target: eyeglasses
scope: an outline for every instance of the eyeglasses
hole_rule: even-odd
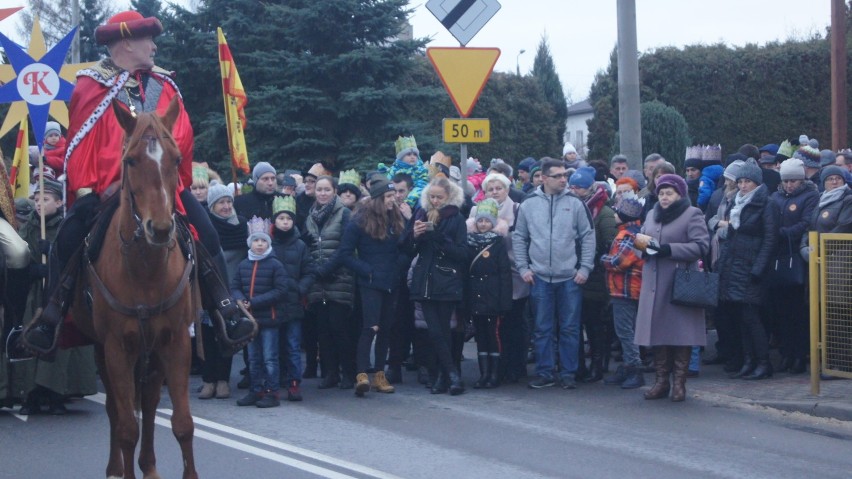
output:
[[[566,178],[566,180],[569,176],[570,175],[566,172],[567,173],[563,173],[551,175],[544,175],[546,176],[553,179],[557,179]]]
[[[825,182],[841,182],[845,181],[844,178],[838,175],[830,175],[832,176],[828,176],[825,180]]]

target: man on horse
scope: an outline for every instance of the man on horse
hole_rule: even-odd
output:
[[[156,111],[162,114],[173,97],[181,95],[171,73],[154,65],[155,48],[154,37],[162,33],[162,25],[156,17],[144,17],[136,11],[125,11],[112,16],[106,24],[96,28],[95,37],[98,44],[107,46],[110,55],[93,66],[79,72],[71,100],[67,150],[65,160],[68,185],[68,204],[73,203],[58,233],[55,250],[61,274],[58,284],[51,285],[49,301],[35,325],[25,333],[25,340],[31,348],[42,354],[49,353],[55,346],[56,331],[69,307],[80,263],[80,252],[101,198],[120,178],[124,133],[110,104],[116,100],[125,105],[131,113]],[[177,212],[185,215],[201,239],[196,260],[205,307],[220,313],[211,315],[225,322],[218,328],[222,333],[225,344],[242,345],[250,339],[254,331],[254,322],[242,316],[222,279],[225,269],[218,236],[205,210],[191,194],[193,149],[193,132],[188,115],[181,102],[180,113],[171,132],[181,152],[179,195],[175,202]]]

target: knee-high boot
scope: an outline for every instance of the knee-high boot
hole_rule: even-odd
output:
[[[656,376],[655,383],[650,390],[644,394],[645,399],[651,400],[654,399],[660,399],[668,396],[671,387],[669,377],[673,366],[673,356],[668,346],[653,346],[654,360],[654,365]]]
[[[685,400],[686,393],[685,386],[691,354],[692,347],[688,346],[676,346],[669,349],[674,351],[674,365],[671,401],[676,402],[681,402]]]

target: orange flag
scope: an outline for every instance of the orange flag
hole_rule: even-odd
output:
[[[247,97],[238,73],[231,53],[221,28],[218,27],[218,48],[222,82],[225,111],[229,144],[233,166],[247,174],[250,172],[250,168],[244,134],[246,119],[244,108],[247,102]]]
[[[28,131],[28,121],[26,117],[22,121],[18,133],[16,143],[16,147],[13,159],[11,171],[11,181],[14,198],[28,198],[30,194],[29,189],[30,173],[29,154]]]

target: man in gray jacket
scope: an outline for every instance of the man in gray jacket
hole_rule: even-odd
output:
[[[525,282],[531,284],[531,296],[535,312],[535,333],[534,340],[537,378],[529,383],[529,387],[537,389],[553,386],[555,365],[553,348],[554,328],[558,320],[560,368],[559,375],[564,389],[576,388],[574,375],[578,366],[578,355],[582,294],[580,286],[586,282],[594,265],[593,260],[596,246],[592,218],[583,201],[566,191],[568,176],[563,162],[549,158],[541,164],[543,183],[520,207],[513,236],[513,247],[517,268]]]

